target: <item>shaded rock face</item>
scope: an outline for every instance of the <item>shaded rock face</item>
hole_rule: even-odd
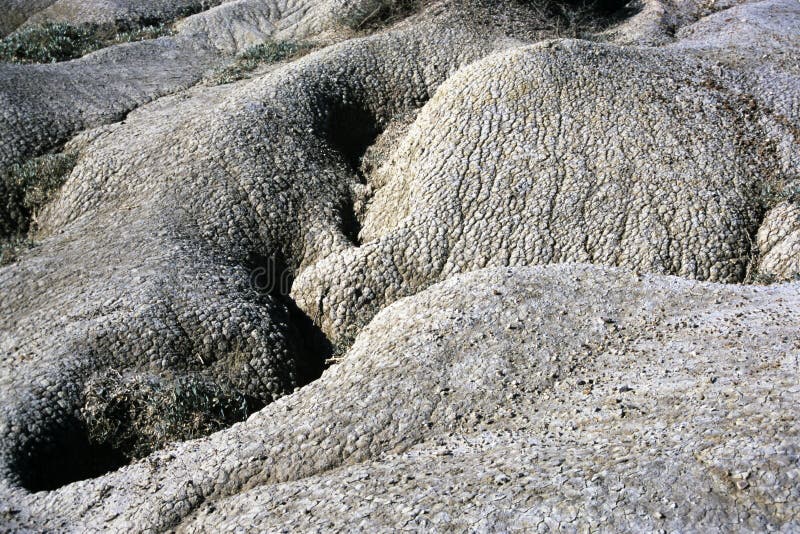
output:
[[[632,10],[567,11],[575,22],[565,40],[560,14],[534,2],[440,2],[410,6],[375,1],[284,4],[239,0],[193,7],[205,11],[176,23],[174,36],[107,48],[75,61],[49,65],[0,65],[0,170],[62,145],[76,162],[62,189],[31,221],[36,246],[0,273],[0,514],[8,528],[145,530],[398,528],[479,529],[586,527],[638,530],[705,528],[760,530],[797,528],[794,448],[799,295],[796,282],[774,287],[721,286],[763,277],[790,281],[798,272],[796,199],[800,90],[800,6],[780,0],[714,7],[650,2]],[[319,48],[302,58],[264,68],[238,83],[215,87],[198,81],[263,39],[312,42]],[[30,23],[67,17],[69,23],[98,23],[100,17],[137,24],[147,9],[184,13],[187,2],[73,4],[61,0],[25,14]],[[203,439],[170,445],[227,427],[259,410],[246,421]]]
[[[21,25],[31,16],[53,4],[56,0],[3,0],[0,4],[0,9],[2,9],[3,16],[0,20],[0,36],[4,36],[10,33]]]

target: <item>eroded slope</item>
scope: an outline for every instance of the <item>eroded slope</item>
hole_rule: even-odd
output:
[[[754,530],[797,526],[796,414],[799,292],[791,284],[769,288],[727,287],[583,266],[486,270],[455,278],[385,309],[361,334],[344,361],[308,387],[265,408],[246,422],[206,439],[179,445],[101,479],[77,483],[52,493],[19,498],[12,501],[42,525],[148,529],[181,525],[185,531],[240,527],[252,529],[428,528],[485,529],[600,526],[623,530],[687,529]]]
[[[775,0],[729,7],[651,2],[605,20],[611,28],[576,39],[546,41],[555,19],[529,3],[438,2],[387,31],[348,40],[382,5],[376,2],[311,2],[297,7],[242,0],[225,4],[179,23],[176,36],[115,47],[64,64],[41,66],[0,65],[1,167],[64,143],[77,162],[57,197],[36,215],[37,247],[0,272],[0,469],[5,519],[22,528],[269,528],[399,527],[479,528],[585,526],[603,522],[627,530],[713,526],[756,530],[796,527],[793,443],[796,437],[797,286],[727,287],[657,276],[641,279],[620,268],[715,282],[790,280],[797,275],[798,33],[800,9],[794,1]],[[345,41],[223,87],[200,86],[143,104],[194,83],[232,54],[266,38]],[[239,420],[266,403],[249,421],[200,441],[167,446]],[[342,362],[293,396],[271,403],[320,375],[323,359],[336,351]],[[93,480],[73,484],[164,447],[141,462]],[[536,267],[530,265],[577,262],[605,265]],[[75,83],[69,92],[47,82]]]

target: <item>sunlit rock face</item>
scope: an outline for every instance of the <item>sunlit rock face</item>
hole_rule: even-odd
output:
[[[19,37],[75,27],[96,41],[83,57],[45,64],[0,62],[0,239],[0,522],[3,530],[396,530],[608,529],[613,530],[792,530],[798,526],[796,378],[800,343],[800,211],[800,5],[792,1],[567,5],[515,1],[137,2],[76,2],[8,3],[0,16],[0,34],[28,55],[53,44]]]

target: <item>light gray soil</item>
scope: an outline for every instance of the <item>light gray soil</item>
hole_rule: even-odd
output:
[[[39,4],[0,1],[0,35],[47,21],[136,27],[146,20],[177,21],[168,36],[108,47],[70,62],[30,65],[0,64],[0,180],[30,159],[57,152],[74,155],[76,164],[49,202],[30,217],[32,248],[0,270],[0,530],[96,531],[550,531],[792,531],[800,528],[799,414],[800,294],[800,4],[795,0],[713,3],[649,0],[612,12],[529,2],[342,0],[187,2],[60,1]],[[209,81],[265,41],[301,44],[307,53],[255,69],[241,81],[217,86]]]

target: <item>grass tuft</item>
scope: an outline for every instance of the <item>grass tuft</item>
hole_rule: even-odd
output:
[[[75,26],[64,23],[46,23],[41,25],[24,28],[0,40],[0,62],[20,63],[24,64],[37,63],[55,63],[79,58],[91,52],[116,44],[152,39],[171,34],[172,30],[169,25],[157,24],[123,32],[105,29],[98,26]]]
[[[0,239],[7,239],[26,234],[35,223],[36,215],[41,208],[52,199],[56,192],[63,184],[78,159],[76,154],[58,153],[45,155],[20,164],[16,164],[0,174]]]
[[[243,420],[263,406],[261,401],[230,388],[196,377],[185,377],[168,381],[156,376],[140,376],[124,377],[115,371],[110,371],[89,381],[84,390],[85,399],[81,413],[87,428],[90,442],[96,445],[109,446],[130,460],[140,458],[173,442],[193,439],[207,435]]]
[[[800,180],[787,180],[779,182],[767,181],[762,184],[761,193],[761,202],[763,207],[767,210],[772,208],[782,202],[800,203]]]
[[[394,1],[381,3],[378,7],[353,25],[354,30],[365,30],[369,32],[390,26],[420,11],[433,2],[430,0],[396,0]]]
[[[19,255],[33,247],[33,242],[30,236],[36,230],[36,217],[41,208],[51,200],[62,185],[77,161],[76,154],[59,153],[45,155],[20,164],[13,165],[4,172],[0,172],[0,265],[7,265],[16,260]]]
[[[101,47],[101,43],[89,28],[80,28],[61,23],[49,23],[38,26],[25,28],[6,37],[0,43],[0,60],[7,62],[22,63],[49,63],[69,60],[77,58]]]
[[[250,47],[236,57],[232,64],[214,73],[209,80],[210,85],[222,85],[234,82],[245,78],[248,73],[263,65],[300,57],[310,50],[310,46],[304,43],[267,41],[261,44]]]

